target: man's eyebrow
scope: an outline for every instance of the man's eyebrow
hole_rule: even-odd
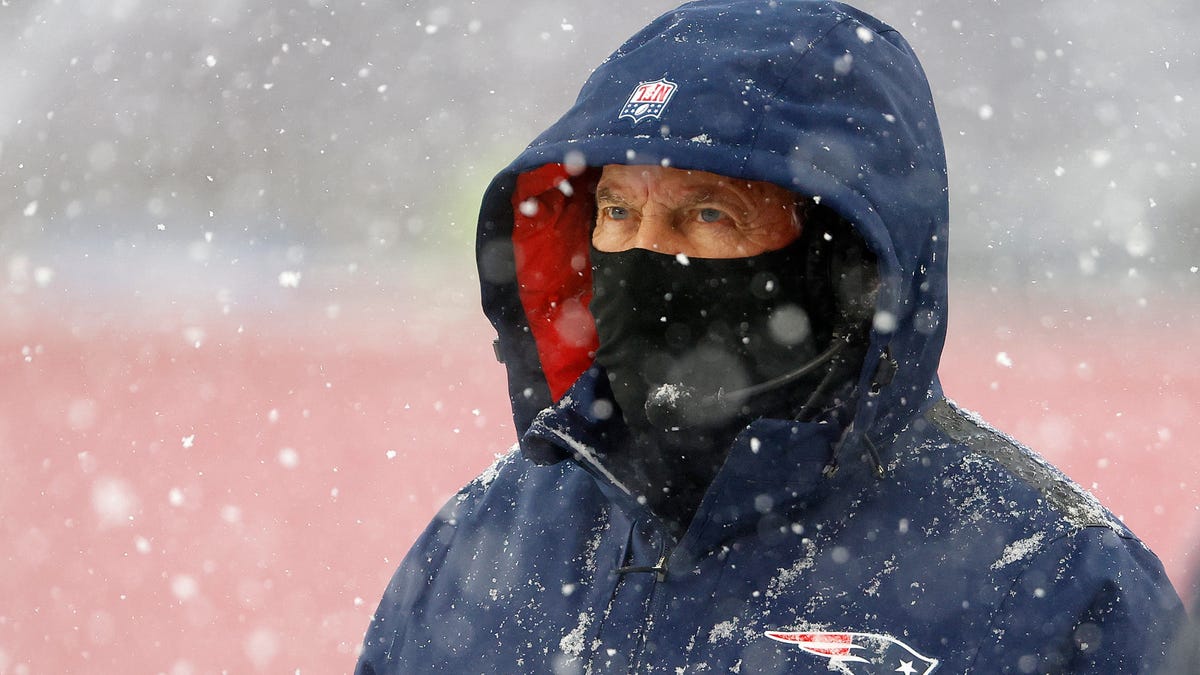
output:
[[[710,189],[700,189],[690,193],[681,200],[681,206],[686,207],[692,207],[705,202],[722,201],[717,193]]]
[[[608,187],[599,187],[596,191],[596,201],[612,203],[623,205],[628,205],[630,202],[619,193]]]

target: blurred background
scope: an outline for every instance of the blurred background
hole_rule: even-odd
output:
[[[491,331],[479,309],[473,252],[475,210],[489,178],[568,106],[589,70],[641,25],[676,3],[568,0],[497,3],[288,1],[0,0],[0,342],[0,673],[347,672],[371,613],[400,557],[441,503],[515,441],[500,365],[491,357]],[[1200,3],[1177,1],[1046,0],[1009,8],[988,0],[869,0],[858,4],[904,32],[930,74],[948,148],[952,202],[952,317],[942,376],[948,394],[1045,455],[1098,495],[1159,554],[1182,594],[1191,593],[1200,539],[1198,429],[1200,308],[1199,58],[1189,30],[1200,22]]]

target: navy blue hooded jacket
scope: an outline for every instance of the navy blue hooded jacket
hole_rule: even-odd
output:
[[[945,399],[936,373],[946,328],[948,199],[944,150],[929,88],[913,51],[894,29],[844,4],[807,0],[701,1],[661,16],[618,49],[589,78],[573,107],[491,182],[481,208],[477,249],[484,307],[499,335],[496,349],[506,365],[519,445],[451,499],[415,544],[388,587],[366,635],[358,673],[728,673],[1152,673],[1183,613],[1155,555],[1093,498],[1033,453]],[[852,224],[877,261],[879,282],[869,343],[843,424],[758,418],[738,435],[686,532],[677,537],[611,477],[602,460],[612,419],[599,404],[607,382],[592,362],[597,337],[587,307],[591,292],[588,246],[596,169],[607,164],[657,164],[779,184],[830,208]]]

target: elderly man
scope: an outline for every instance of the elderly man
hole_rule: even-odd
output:
[[[519,446],[446,504],[397,570],[367,633],[359,674],[430,672],[1075,673],[1152,672],[1183,613],[1156,557],[1095,500],[1039,457],[945,400],[936,373],[946,327],[947,186],[942,141],[928,86],[913,51],[894,29],[854,9],[832,2],[700,0],[662,16],[628,41],[593,73],[573,107],[494,180],[483,199],[478,252],[484,306],[499,334],[496,351],[507,367]]]

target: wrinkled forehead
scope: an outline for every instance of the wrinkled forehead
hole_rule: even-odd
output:
[[[700,189],[726,189],[740,191],[769,190],[788,191],[774,183],[746,179],[698,170],[676,168],[667,166],[636,164],[607,164],[599,167],[598,188],[633,187],[649,185],[662,186],[677,186]]]
[[[680,206],[692,205],[710,200],[717,200],[731,205],[749,207],[771,204],[795,204],[805,200],[788,189],[771,182],[750,180],[703,171],[651,165],[608,164],[599,168],[595,191],[597,204],[632,205],[652,196]]]

